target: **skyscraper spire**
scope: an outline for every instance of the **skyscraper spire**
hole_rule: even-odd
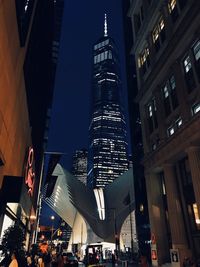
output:
[[[107,26],[107,15],[105,12],[104,25],[104,37],[107,37],[108,35],[108,34],[107,31],[108,33],[107,29],[108,31]]]

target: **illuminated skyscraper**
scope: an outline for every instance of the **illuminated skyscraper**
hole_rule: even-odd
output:
[[[128,169],[127,142],[127,133],[124,113],[121,101],[122,97],[122,90],[119,72],[119,65],[118,52],[113,39],[108,36],[107,27],[107,20],[105,14],[104,35],[93,47],[93,78],[92,93],[93,91],[92,100],[92,113],[89,131],[89,142],[88,177],[87,184],[91,187],[104,187],[118,177]]]

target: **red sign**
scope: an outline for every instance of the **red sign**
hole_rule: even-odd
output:
[[[35,173],[33,169],[34,157],[34,151],[32,147],[29,147],[28,155],[26,164],[25,175],[25,183],[28,189],[28,193],[31,197],[33,194],[33,190],[35,177]]]
[[[157,251],[154,249],[152,249],[151,252],[151,256],[152,260],[157,260]]]

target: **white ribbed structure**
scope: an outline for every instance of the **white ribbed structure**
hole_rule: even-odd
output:
[[[63,219],[72,227],[74,238],[78,229],[77,225],[82,225],[82,241],[87,239],[87,229],[85,221],[89,224],[94,233],[105,241],[113,242],[115,240],[114,225],[116,225],[116,232],[119,234],[123,223],[130,211],[134,211],[134,195],[131,193],[134,192],[133,185],[133,178],[132,169],[131,169],[118,178],[111,184],[107,185],[104,189],[105,211],[105,220],[101,220],[98,213],[97,204],[93,190],[88,188],[73,176],[62,168],[58,163],[53,173],[53,176],[58,176],[52,195],[44,201]],[[128,195],[130,195],[130,204],[125,203]],[[77,217],[77,212],[82,215]],[[76,218],[79,218],[77,223]],[[77,230],[75,230],[75,224]]]

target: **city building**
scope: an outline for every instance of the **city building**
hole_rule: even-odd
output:
[[[107,27],[107,20],[105,14],[104,36],[95,43],[93,49],[93,63],[92,108],[91,120],[89,130],[88,170],[88,178],[87,185],[92,188],[103,188],[108,184],[112,182],[128,169],[127,140],[127,132],[122,100],[122,89],[119,72],[119,61],[117,49],[113,39],[108,36]]]
[[[145,179],[144,172],[144,168],[142,162],[143,154],[143,150],[142,133],[140,116],[139,111],[139,104],[134,100],[138,92],[136,75],[136,71],[134,54],[131,54],[131,49],[133,45],[134,40],[133,39],[131,19],[128,15],[129,8],[131,3],[130,0],[122,0],[123,22],[125,49],[126,74],[128,94],[129,119],[130,131],[130,135],[132,151],[132,162],[134,175],[135,211],[135,215],[137,235],[139,252],[142,255],[146,255],[149,261],[151,259],[150,248],[150,227],[148,211],[148,207],[146,189]]]
[[[86,185],[87,183],[87,160],[88,154],[87,150],[83,149],[81,150],[77,150],[73,156],[73,163],[72,174],[80,181]]]
[[[43,153],[46,149],[48,138],[48,132],[50,121],[53,95],[55,80],[56,70],[59,54],[60,41],[62,24],[62,19],[64,8],[64,0],[45,0],[43,1],[38,1],[36,6],[35,15],[33,19],[33,26],[30,34],[30,38],[27,50],[27,53],[24,65],[24,71],[28,105],[30,124],[32,128],[31,132],[33,145],[35,149],[35,155],[37,159],[36,164],[36,172],[38,176],[40,173],[42,163]]]
[[[36,182],[36,187],[40,187],[42,176],[41,176],[48,139],[48,132],[50,123],[51,113],[53,94],[55,82],[56,70],[59,54],[60,40],[61,36],[62,20],[64,8],[64,0],[46,0],[42,1],[37,1],[37,4],[35,8],[35,15],[33,19],[33,23],[28,46],[26,58],[24,64],[25,85],[26,85],[27,98],[32,141],[35,152],[35,156],[36,160],[35,165],[35,171],[37,179]],[[37,207],[39,207],[39,198],[35,197]],[[34,237],[37,230],[35,225]],[[38,221],[38,208],[36,214]]]
[[[34,151],[32,147],[31,134],[27,104],[25,83],[24,78],[23,68],[27,52],[27,48],[31,28],[35,5],[34,1],[26,1],[23,6],[21,1],[3,0],[0,4],[0,30],[1,34],[0,43],[0,65],[2,70],[2,74],[0,80],[1,105],[0,110],[0,162],[1,166],[0,183],[0,238],[2,238],[4,231],[8,226],[13,225],[17,220],[25,231],[26,237],[26,247],[28,247],[29,239],[31,231],[31,226],[35,215],[33,203],[34,197],[34,183],[36,179],[34,172]]]
[[[31,235],[35,226],[35,221],[37,213],[38,201],[38,190],[40,178],[41,166],[42,158],[47,138],[48,122],[53,92],[55,73],[55,59],[53,62],[53,56],[54,45],[53,40],[57,40],[57,32],[58,27],[54,28],[53,25],[58,25],[56,14],[56,6],[62,6],[63,1],[44,0],[46,1],[22,0],[3,0],[0,5],[1,19],[1,39],[0,43],[1,49],[1,67],[3,71],[0,78],[1,102],[0,116],[1,126],[0,149],[1,153],[0,198],[1,205],[0,218],[0,236],[2,236],[6,228],[18,221],[26,233],[26,249],[33,240]]]
[[[181,267],[185,257],[199,258],[200,254],[200,150],[200,134],[199,130],[200,122],[200,35],[199,27],[200,23],[200,1],[174,0],[161,1],[147,0],[131,0],[129,14],[132,20],[134,44],[131,51],[135,56],[138,87],[138,93],[136,99],[139,104],[143,138],[144,156],[143,162],[145,170],[145,175],[151,231],[151,241],[152,261],[153,265],[160,265],[171,261]]]

